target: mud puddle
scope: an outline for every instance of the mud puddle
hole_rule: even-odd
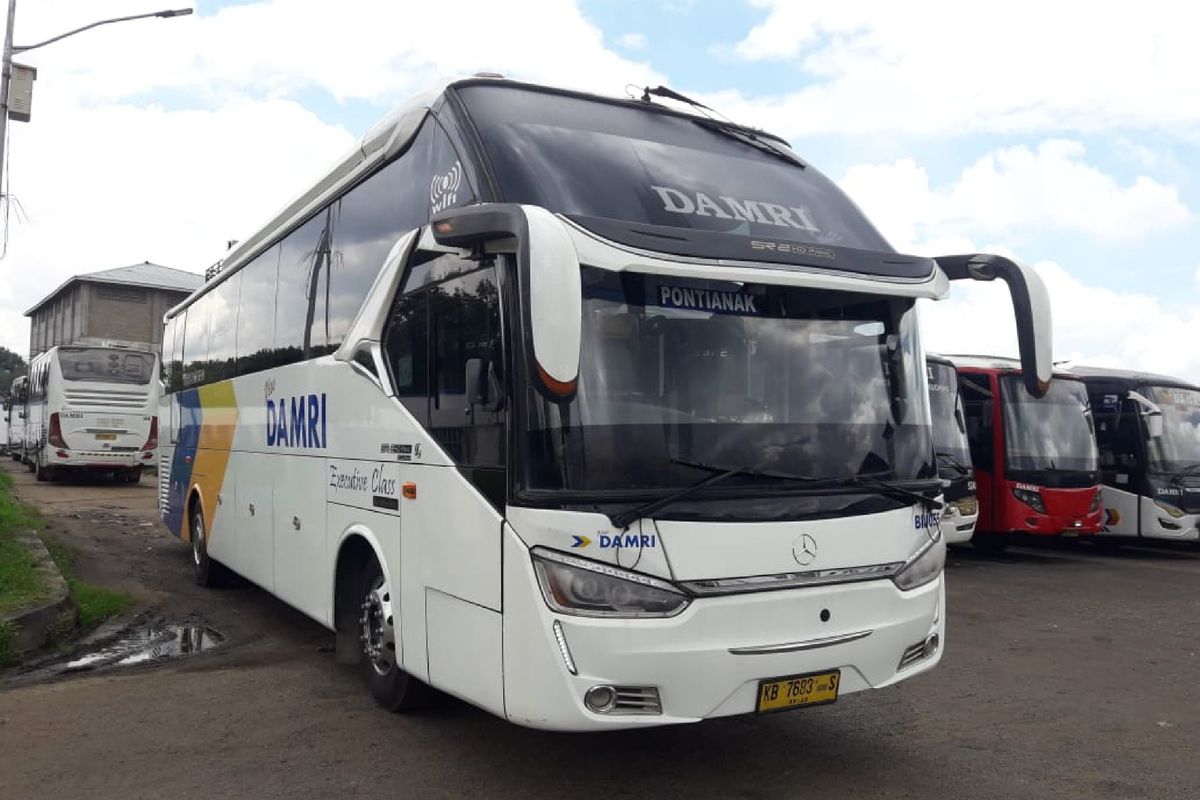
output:
[[[68,656],[55,657],[34,665],[19,676],[17,681],[34,680],[185,658],[226,644],[228,640],[223,633],[198,620],[170,621],[158,618],[148,620],[143,618],[130,621],[108,623],[80,642]]]

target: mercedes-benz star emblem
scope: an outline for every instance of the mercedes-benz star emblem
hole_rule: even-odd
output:
[[[803,534],[793,542],[793,556],[796,562],[802,566],[808,566],[814,561],[817,555],[817,544],[814,538],[808,534]]]

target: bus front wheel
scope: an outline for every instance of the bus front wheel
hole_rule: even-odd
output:
[[[210,588],[218,585],[221,572],[221,566],[210,558],[207,551],[207,531],[203,511],[198,500],[193,503],[190,525],[190,531],[192,563],[194,579],[197,585]]]
[[[397,662],[397,649],[393,614],[396,607],[392,591],[376,558],[372,555],[366,563],[361,582],[358,623],[361,654],[360,665],[366,682],[377,703],[392,712],[410,711],[428,705],[434,696],[434,690],[400,668]]]

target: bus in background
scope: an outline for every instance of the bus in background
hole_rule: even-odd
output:
[[[4,403],[6,425],[4,445],[8,453],[13,460],[20,460],[23,454],[25,421],[26,414],[25,407],[28,382],[27,376],[22,376],[15,379],[12,384],[10,393]]]
[[[78,346],[55,346],[30,361],[24,437],[23,459],[39,481],[51,480],[74,470],[108,471],[125,483],[139,483],[143,466],[155,461],[158,435],[157,407],[160,388],[156,353],[118,347]]]
[[[940,517],[941,531],[948,545],[971,541],[978,515],[975,474],[973,470],[957,376],[953,363],[941,356],[928,353],[926,360],[933,431],[933,440],[940,478],[947,482],[944,489],[944,504]]]
[[[339,164],[228,255],[219,273],[166,316],[167,392],[161,406],[160,509],[168,529],[190,544],[197,582],[208,585],[229,567],[334,631],[338,659],[357,664],[377,702],[392,711],[417,708],[435,687],[519,724],[558,730],[616,729],[807,707],[918,675],[938,663],[945,629],[944,544],[937,522],[940,498],[915,300],[945,296],[951,279],[1005,280],[1013,296],[1032,392],[1051,379],[1048,298],[1036,274],[1000,256],[973,255],[934,260],[897,254],[840,190],[775,136],[655,102],[670,90],[648,90],[644,100],[618,99],[478,77],[418,97],[374,128]]]
[[[1123,370],[1072,366],[1072,372],[1081,376],[1086,384],[1096,422],[1105,512],[1104,526],[1100,533],[1105,543],[1118,545],[1121,536],[1188,541],[1200,541],[1200,387],[1171,377]]]
[[[1096,534],[1103,523],[1098,456],[1086,387],[1078,377],[1066,371],[1055,371],[1053,383],[1043,397],[1034,397],[1024,390],[1021,363],[993,356],[948,356],[957,369],[972,458],[976,473],[980,513],[972,543],[982,550],[998,552],[1008,544],[1013,533],[1041,536],[1075,536]]]

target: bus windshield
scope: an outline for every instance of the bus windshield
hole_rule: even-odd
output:
[[[695,482],[703,473],[674,459],[832,478],[868,474],[903,480],[934,478],[925,374],[912,301],[818,290],[620,273],[583,267],[583,345],[577,391],[570,403],[554,403],[533,392],[528,414],[526,484],[529,489],[624,492],[675,488]],[[779,489],[779,481],[757,476],[721,482],[723,487],[749,482]]]
[[[844,192],[812,166],[800,166],[688,116],[665,113],[657,105],[614,102],[491,84],[460,89],[488,156],[504,200],[541,206],[557,213],[662,226],[880,251],[893,250]]]
[[[1149,387],[1144,390],[1146,397],[1161,408],[1163,421],[1163,436],[1147,440],[1149,461],[1148,467],[1151,471],[1176,473],[1194,465],[1200,464],[1200,390],[1170,387]]]
[[[933,439],[940,470],[945,477],[970,474],[972,464],[966,432],[961,416],[956,372],[953,366],[930,361],[927,372],[929,386]]]
[[[155,357],[153,353],[102,348],[59,348],[58,360],[64,380],[143,385],[149,384],[154,374]]]
[[[1092,473],[1099,469],[1097,446],[1095,442],[1092,417],[1085,385],[1081,381],[1056,378],[1045,396],[1037,399],[1027,392],[1020,375],[1005,375],[1001,380],[1003,398],[1007,467],[1010,472],[1027,472],[1046,473],[1061,472]]]

